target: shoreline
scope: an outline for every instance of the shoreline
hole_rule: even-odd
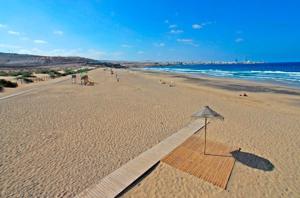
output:
[[[136,68],[136,70],[141,70],[146,72],[161,73],[174,75],[183,76],[190,78],[200,78],[216,79],[231,80],[244,82],[246,81],[247,82],[256,84],[261,85],[269,85],[278,86],[291,89],[295,89],[300,90],[300,86],[297,84],[290,83],[277,81],[275,80],[266,80],[258,79],[252,78],[254,79],[239,78],[235,77],[237,78],[232,77],[232,78],[224,76],[217,76],[200,73],[191,73],[177,72],[167,71],[163,71],[152,69]]]
[[[279,85],[273,83],[263,82],[259,82],[243,79],[228,78],[218,77],[203,75],[193,75],[181,73],[172,72],[168,72],[138,69],[131,69],[131,70],[140,72],[142,73],[166,76],[184,79],[188,82],[209,86],[214,88],[218,88],[228,90],[240,92],[244,92],[265,93],[275,93],[293,95],[300,95],[300,88],[296,87],[286,86],[281,84]]]

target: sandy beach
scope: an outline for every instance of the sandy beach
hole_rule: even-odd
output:
[[[262,171],[236,162],[226,191],[206,182],[161,163],[146,177],[122,195],[124,197],[279,197],[299,197],[300,174],[298,168],[300,161],[300,135],[300,91],[279,86],[253,83],[245,81],[205,78],[197,79],[180,76],[116,69],[120,82],[108,72],[101,68],[89,72],[90,79],[95,82],[95,86],[83,86],[71,83],[71,79],[54,84],[50,81],[42,83],[46,88],[0,101],[0,197],[73,197],[102,178],[188,124],[192,120],[191,115],[203,106],[208,105],[226,117],[224,122],[212,122],[209,126],[208,138],[232,146],[241,147],[243,151],[268,159],[275,167],[273,171]],[[239,96],[246,92],[248,97]],[[169,83],[175,86],[170,88]],[[15,92],[10,90],[9,94]]]

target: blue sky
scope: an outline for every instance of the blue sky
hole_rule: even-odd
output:
[[[178,1],[166,0],[71,0],[0,0],[0,51],[22,53],[49,55],[75,55],[101,59],[128,60],[181,60],[185,61],[192,60],[242,60],[247,59],[259,61],[300,61],[300,0],[250,0],[246,1],[238,0],[193,0]]]

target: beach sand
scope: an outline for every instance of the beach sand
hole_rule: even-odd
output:
[[[196,197],[200,196],[233,197],[260,197],[264,196],[281,197],[297,197],[300,193],[299,187],[300,141],[300,92],[290,89],[287,95],[276,91],[277,87],[265,85],[263,91],[255,84],[231,80],[197,80],[161,74],[153,74],[124,70],[117,70],[120,82],[116,81],[115,76],[111,76],[109,71],[99,69],[89,72],[91,79],[96,82],[95,86],[83,86],[71,84],[71,79],[54,85],[50,85],[45,89],[0,101],[0,193],[0,197],[72,197],[101,179],[124,164],[191,122],[191,115],[201,107],[207,105],[219,112],[226,118],[224,122],[215,121],[210,124],[208,130],[208,138],[229,145],[242,148],[242,151],[251,153],[267,159],[275,166],[273,171],[258,170],[237,162],[230,179],[227,190],[220,189],[206,182],[161,163],[146,177],[121,196],[128,197]],[[238,96],[245,91],[231,89],[233,84],[248,86],[247,97]],[[175,87],[167,86],[172,80]],[[251,90],[249,87],[255,87],[260,90]],[[160,80],[164,81],[168,84],[161,84]],[[289,89],[278,88],[285,91]]]
[[[47,74],[33,74],[38,78],[40,78],[44,80],[42,81],[38,81],[31,83],[23,83],[19,80],[17,80],[15,76],[0,76],[0,79],[2,79],[17,83],[18,83],[18,86],[15,88],[4,87],[4,89],[1,93],[0,91],[0,97],[8,96],[17,92],[21,92],[25,90],[27,90],[31,88],[43,87],[46,85],[51,84],[66,78],[67,77],[62,77],[54,79],[49,78],[49,75]]]

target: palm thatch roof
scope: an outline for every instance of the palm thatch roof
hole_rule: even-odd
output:
[[[210,108],[209,106],[205,106],[204,108],[199,111],[193,114],[193,117],[204,118],[214,118],[224,120],[224,117]]]

